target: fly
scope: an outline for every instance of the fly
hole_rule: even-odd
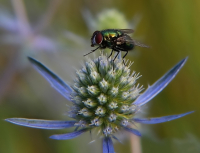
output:
[[[117,53],[113,60],[113,63],[120,52],[121,51],[122,51],[126,52],[124,56],[123,57],[123,62],[125,66],[124,59],[129,51],[133,50],[135,46],[137,46],[149,48],[150,47],[137,41],[132,39],[128,34],[130,34],[134,32],[132,29],[107,29],[105,30],[99,31],[95,31],[92,36],[91,39],[91,47],[97,46],[97,48],[88,53],[83,56],[85,56],[96,51],[96,50],[100,48],[101,49],[109,48],[112,49],[111,53],[108,58],[112,55],[113,51],[116,51]]]

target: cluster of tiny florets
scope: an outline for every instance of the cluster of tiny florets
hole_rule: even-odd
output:
[[[76,72],[77,77],[73,86],[73,91],[71,95],[71,98],[74,104],[69,115],[77,120],[76,126],[85,127],[90,128],[99,127],[101,131],[104,135],[108,135],[112,134],[122,127],[127,126],[133,117],[135,112],[137,108],[132,104],[134,100],[138,97],[141,90],[142,90],[142,86],[136,85],[136,80],[141,76],[135,72],[131,73],[129,67],[133,64],[131,63],[126,67],[121,59],[116,59],[115,62],[103,55],[94,60],[89,60],[82,69]]]

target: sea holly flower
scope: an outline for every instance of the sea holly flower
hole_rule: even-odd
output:
[[[50,136],[51,139],[62,140],[71,139],[77,137],[83,133],[97,129],[101,135],[103,148],[103,153],[114,153],[114,149],[112,139],[118,139],[113,135],[119,131],[127,131],[141,137],[141,133],[135,128],[133,128],[134,123],[153,124],[170,121],[192,113],[192,111],[181,114],[154,118],[137,118],[134,116],[138,113],[142,106],[148,102],[167,86],[176,75],[186,62],[187,58],[182,60],[151,86],[149,86],[142,94],[143,87],[136,83],[140,76],[138,73],[134,72],[131,73],[130,69],[131,63],[124,65],[121,58],[116,59],[115,62],[103,55],[100,55],[97,59],[91,60],[89,59],[82,68],[76,72],[77,77],[74,81],[74,84],[70,87],[55,74],[38,61],[29,57],[30,61],[37,70],[50,82],[52,86],[60,92],[66,99],[72,103],[72,106],[70,106],[68,114],[73,120],[68,121],[32,119],[20,118],[8,118],[6,121],[19,125],[35,128],[46,129],[62,129],[71,127],[75,128],[73,132],[65,134],[59,134]],[[113,63],[115,68],[113,71]]]
[[[83,9],[82,14],[83,18],[90,33],[92,33],[98,29],[99,30],[108,29],[112,29],[114,24],[115,26],[115,28],[118,29],[131,28],[136,29],[142,17],[141,15],[137,14],[132,17],[132,19],[127,19],[125,14],[122,12],[116,9],[112,8],[108,9],[104,9],[96,14],[95,16],[90,10],[86,9]]]
[[[50,38],[42,34],[35,30],[39,25],[32,27],[29,22],[27,16],[26,9],[22,1],[18,1],[18,3],[13,2],[12,4],[15,9],[14,8],[15,14],[16,15],[11,15],[11,13],[5,9],[1,8],[0,13],[0,29],[4,30],[6,34],[2,34],[0,38],[0,42],[4,44],[7,44],[16,46],[20,46],[22,48],[21,51],[25,52],[23,53],[29,52],[33,54],[36,51],[45,51],[50,52],[55,51],[58,45],[58,43],[52,38]],[[17,5],[21,6],[19,7],[15,6]]]

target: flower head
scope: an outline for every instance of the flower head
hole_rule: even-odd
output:
[[[29,58],[30,61],[36,68],[51,84],[55,88],[68,100],[73,104],[70,108],[68,113],[70,117],[74,119],[73,121],[58,121],[42,120],[18,118],[10,118],[5,120],[15,124],[31,127],[45,129],[59,129],[71,127],[76,127],[74,132],[65,134],[52,135],[50,138],[60,140],[72,139],[87,131],[97,129],[103,138],[103,153],[114,153],[112,138],[115,138],[114,134],[119,131],[124,130],[139,136],[141,136],[139,131],[131,126],[134,122],[146,124],[154,124],[173,120],[184,116],[193,112],[188,112],[183,114],[166,116],[162,117],[144,119],[146,118],[135,118],[135,114],[139,112],[140,108],[154,97],[169,84],[169,83],[176,75],[188,59],[186,58],[181,61],[161,78],[146,90],[144,93],[140,94],[143,89],[143,87],[136,83],[138,78],[140,77],[139,73],[131,72],[129,68],[132,64],[132,63],[124,65],[121,58],[119,58],[114,62],[103,55],[94,60],[88,60],[82,68],[76,72],[77,77],[74,81],[74,85],[71,87],[65,83],[56,75],[35,59]],[[113,70],[113,63],[115,68]]]
[[[119,129],[124,126],[127,126],[132,120],[134,113],[137,108],[132,106],[133,101],[138,97],[140,92],[144,88],[136,84],[136,80],[141,76],[134,72],[132,74],[129,69],[130,64],[126,67],[119,58],[114,64],[115,69],[113,69],[112,61],[107,59],[107,57],[103,55],[93,61],[89,59],[81,70],[77,71],[77,77],[73,86],[72,87],[73,89],[70,97],[73,104],[72,108],[70,109],[69,116],[71,116],[79,122],[83,123],[85,127],[90,129],[97,128],[101,131],[102,135],[106,135],[105,136],[114,134]]]

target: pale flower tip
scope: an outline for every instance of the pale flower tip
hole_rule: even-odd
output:
[[[4,119],[5,121],[10,122],[10,118],[6,118],[8,119]]]
[[[196,111],[189,111],[191,112],[187,112],[186,115],[188,115],[195,112]]]

